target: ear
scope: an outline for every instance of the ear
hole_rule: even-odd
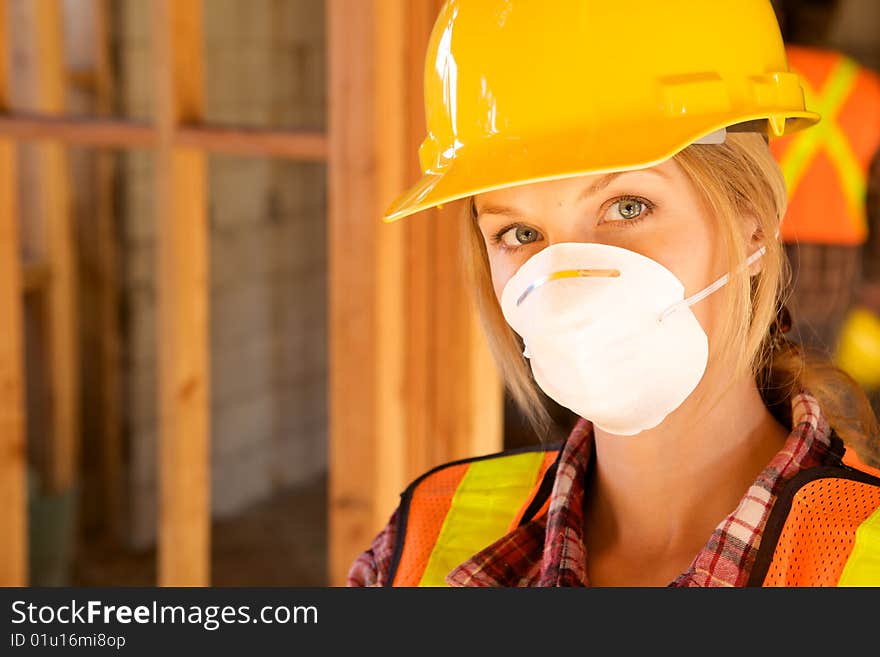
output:
[[[757,219],[753,217],[744,217],[744,225],[746,229],[747,246],[746,250],[747,256],[753,254],[766,243],[764,233]],[[754,276],[762,271],[763,265],[763,258],[759,258],[749,266],[749,275]]]

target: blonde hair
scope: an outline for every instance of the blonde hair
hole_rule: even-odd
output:
[[[771,328],[777,321],[779,309],[789,288],[790,272],[783,247],[776,236],[787,206],[787,193],[783,176],[768,147],[764,136],[754,132],[730,132],[725,143],[718,145],[691,145],[674,156],[713,216],[728,258],[730,279],[726,296],[729,305],[717,338],[721,353],[729,353],[737,377],[751,371],[767,404],[782,420],[790,423],[790,397],[803,389],[815,397],[832,428],[868,465],[880,466],[880,451],[877,446],[878,422],[863,391],[849,376],[825,360],[791,342],[771,337]],[[463,265],[491,351],[510,395],[543,441],[554,423],[522,352],[520,339],[504,320],[493,287],[485,243],[477,224],[473,197],[465,205],[462,240]],[[760,273],[754,276],[740,264],[746,259],[748,246],[742,238],[742,217],[752,217],[757,223],[757,232],[766,248]]]

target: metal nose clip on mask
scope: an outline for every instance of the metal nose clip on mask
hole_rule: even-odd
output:
[[[596,243],[560,243],[547,247],[525,262],[508,282],[502,292],[501,307],[507,323],[522,337],[536,383],[549,397],[608,432],[619,435],[633,435],[656,426],[684,402],[702,379],[708,360],[708,338],[690,308],[725,285],[730,277],[726,274],[702,290],[686,298],[683,284],[671,271],[650,258],[622,248]],[[744,266],[749,266],[765,253],[764,246],[749,257]]]

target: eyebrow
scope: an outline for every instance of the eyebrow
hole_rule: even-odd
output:
[[[612,172],[602,176],[584,189],[579,195],[576,200],[581,201],[596,194],[611,184],[614,180],[623,175],[637,173],[650,173],[669,180],[669,176],[664,171],[655,169],[640,169],[636,170]],[[518,209],[510,206],[498,205],[488,205],[477,212],[477,222],[483,214],[489,214],[506,215],[512,218],[521,220],[526,218],[525,214]],[[476,211],[476,203],[474,207]]]

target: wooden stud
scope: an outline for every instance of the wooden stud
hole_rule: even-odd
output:
[[[467,442],[465,449],[472,454],[488,454],[502,450],[504,446],[504,390],[503,383],[497,370],[476,311],[471,305],[468,314],[468,318],[460,328],[467,331],[468,366],[467,377],[465,414],[467,420],[464,432]],[[448,386],[455,383],[447,381]]]
[[[156,81],[156,109],[159,144],[156,163],[156,212],[158,245],[159,391],[160,424],[159,437],[159,584],[163,586],[207,586],[210,582],[210,538],[209,343],[208,309],[209,286],[206,157],[203,150],[174,146],[173,133],[181,123],[200,121],[203,112],[202,29],[202,2],[198,0],[156,0],[153,5],[153,26]]]
[[[463,203],[454,202],[441,209],[433,208],[405,221],[407,232],[406,294],[408,334],[406,389],[419,392],[408,400],[409,420],[406,444],[409,451],[407,478],[411,479],[439,463],[500,450],[503,443],[503,390],[463,277],[457,234]],[[421,176],[416,153],[426,133],[423,102],[423,58],[430,34],[443,0],[422,0],[408,3],[405,54],[396,60],[405,63],[406,83],[402,90],[406,105],[404,113],[405,141],[397,156],[406,168],[396,190],[389,192],[386,203]]]
[[[432,263],[429,279],[440,293],[429,309],[430,314],[440,320],[432,323],[432,342],[437,354],[433,371],[437,377],[434,398],[439,400],[427,445],[441,445],[430,462],[422,462],[419,473],[441,462],[469,456],[489,454],[503,449],[504,389],[464,277],[460,259],[457,222],[462,221],[462,201],[429,211],[434,231],[427,243],[429,250],[422,261]],[[420,55],[408,57],[412,82],[409,86],[411,129],[406,153],[401,156],[412,163],[412,172],[405,184],[411,184],[421,173],[413,156],[426,132],[422,102],[423,68],[420,58],[427,49],[429,34],[445,0],[423,0],[409,52]],[[443,394],[451,396],[447,403],[443,399]],[[420,294],[411,297],[418,300],[424,296]],[[436,440],[441,435],[447,440]]]
[[[45,220],[46,256],[52,275],[47,297],[51,397],[53,421],[51,459],[50,490],[63,491],[73,486],[76,480],[79,445],[79,400],[78,325],[76,308],[77,276],[75,240],[70,205],[70,184],[67,153],[63,144],[47,143],[39,146],[42,209]],[[39,110],[47,114],[60,114],[64,112],[66,79],[63,52],[62,14],[59,0],[38,0],[35,11],[34,32],[38,69],[36,103]]]
[[[439,0],[330,0],[328,4],[330,45],[330,144],[320,135],[202,125],[201,2],[158,0],[154,12],[158,120],[156,127],[128,122],[16,116],[0,118],[0,133],[24,139],[47,137],[72,142],[157,148],[157,219],[159,223],[160,371],[160,495],[159,578],[162,585],[203,585],[209,582],[210,505],[209,448],[208,286],[205,149],[317,160],[330,158],[330,486],[330,582],[340,584],[351,561],[387,519],[406,480],[441,461],[501,448],[501,397],[499,384],[461,282],[448,227],[452,210],[432,211],[417,220],[387,225],[378,220],[386,204],[417,175],[412,154],[425,130],[421,119],[421,57]]]
[[[328,495],[329,577],[331,585],[344,583],[347,568],[358,549],[365,549],[379,521],[372,493],[376,485],[376,376],[377,362],[375,345],[378,338],[375,297],[377,287],[376,256],[378,230],[367,222],[376,221],[380,203],[376,193],[375,161],[377,146],[373,132],[376,119],[373,52],[374,1],[328,0],[329,139],[328,202],[328,354],[329,358],[328,431],[329,491]],[[345,110],[357,106],[360,120],[355,122]]]
[[[101,337],[98,354],[101,383],[100,411],[101,415],[99,440],[101,447],[101,494],[105,533],[112,539],[121,544],[124,523],[122,502],[124,491],[123,482],[124,464],[122,438],[121,361],[122,339],[119,321],[119,297],[117,289],[117,273],[118,253],[113,202],[116,171],[115,153],[103,151],[96,154],[95,171],[96,179],[95,214],[97,311],[96,326]],[[95,60],[94,64],[96,109],[101,116],[109,116],[113,109],[114,84],[110,53],[109,21],[111,8],[107,0],[96,0],[94,10]]]
[[[46,290],[51,282],[51,270],[49,266],[45,261],[38,260],[24,262],[21,268],[23,288],[25,292],[36,292]]]
[[[26,586],[28,579],[28,560],[25,425],[24,399],[22,291],[18,232],[16,150],[14,142],[7,138],[0,138],[0,506],[0,536],[0,586]],[[7,1],[0,0],[0,110],[6,110],[9,100],[9,42],[6,21]]]
[[[386,522],[407,482],[434,465],[450,460],[500,450],[502,443],[501,423],[503,415],[501,388],[461,276],[454,207],[386,225],[379,217],[395,196],[420,175],[414,153],[425,133],[421,104],[422,58],[439,5],[438,0],[331,0],[328,4],[330,56],[329,240],[330,282],[330,491],[329,496],[330,584],[342,584],[351,562]]]
[[[374,99],[364,97],[360,102],[376,102],[373,124],[364,125],[372,135],[375,163],[374,194],[376,203],[355,212],[352,220],[365,224],[363,230],[375,231],[375,260],[372,264],[376,271],[374,298],[375,351],[376,367],[372,377],[375,382],[375,468],[372,527],[381,527],[396,504],[402,483],[407,477],[407,410],[405,385],[407,319],[404,312],[406,306],[405,237],[406,226],[402,222],[382,226],[378,224],[383,199],[394,193],[405,171],[402,159],[393,155],[404,150],[406,134],[401,126],[405,125],[404,69],[399,63],[404,57],[404,24],[407,0],[379,0],[372,4],[374,26],[375,92]],[[387,148],[387,155],[377,155]]]
[[[434,395],[432,373],[435,369],[437,353],[432,347],[435,331],[436,313],[433,304],[433,289],[436,281],[433,276],[433,250],[430,242],[434,239],[434,212],[430,211],[414,220],[401,222],[407,234],[406,262],[407,308],[406,403],[410,411],[407,415],[407,473],[424,472],[432,463],[437,464],[434,444],[444,442],[437,439],[433,431],[435,409],[439,407]],[[405,122],[401,127],[406,137],[395,155],[405,168],[397,189],[387,192],[392,196],[420,175],[418,161],[413,155],[425,132],[423,96],[423,66],[403,65],[405,75],[402,99],[405,104]],[[404,53],[424,53],[432,23],[436,12],[432,2],[421,0],[410,4],[405,29]]]

